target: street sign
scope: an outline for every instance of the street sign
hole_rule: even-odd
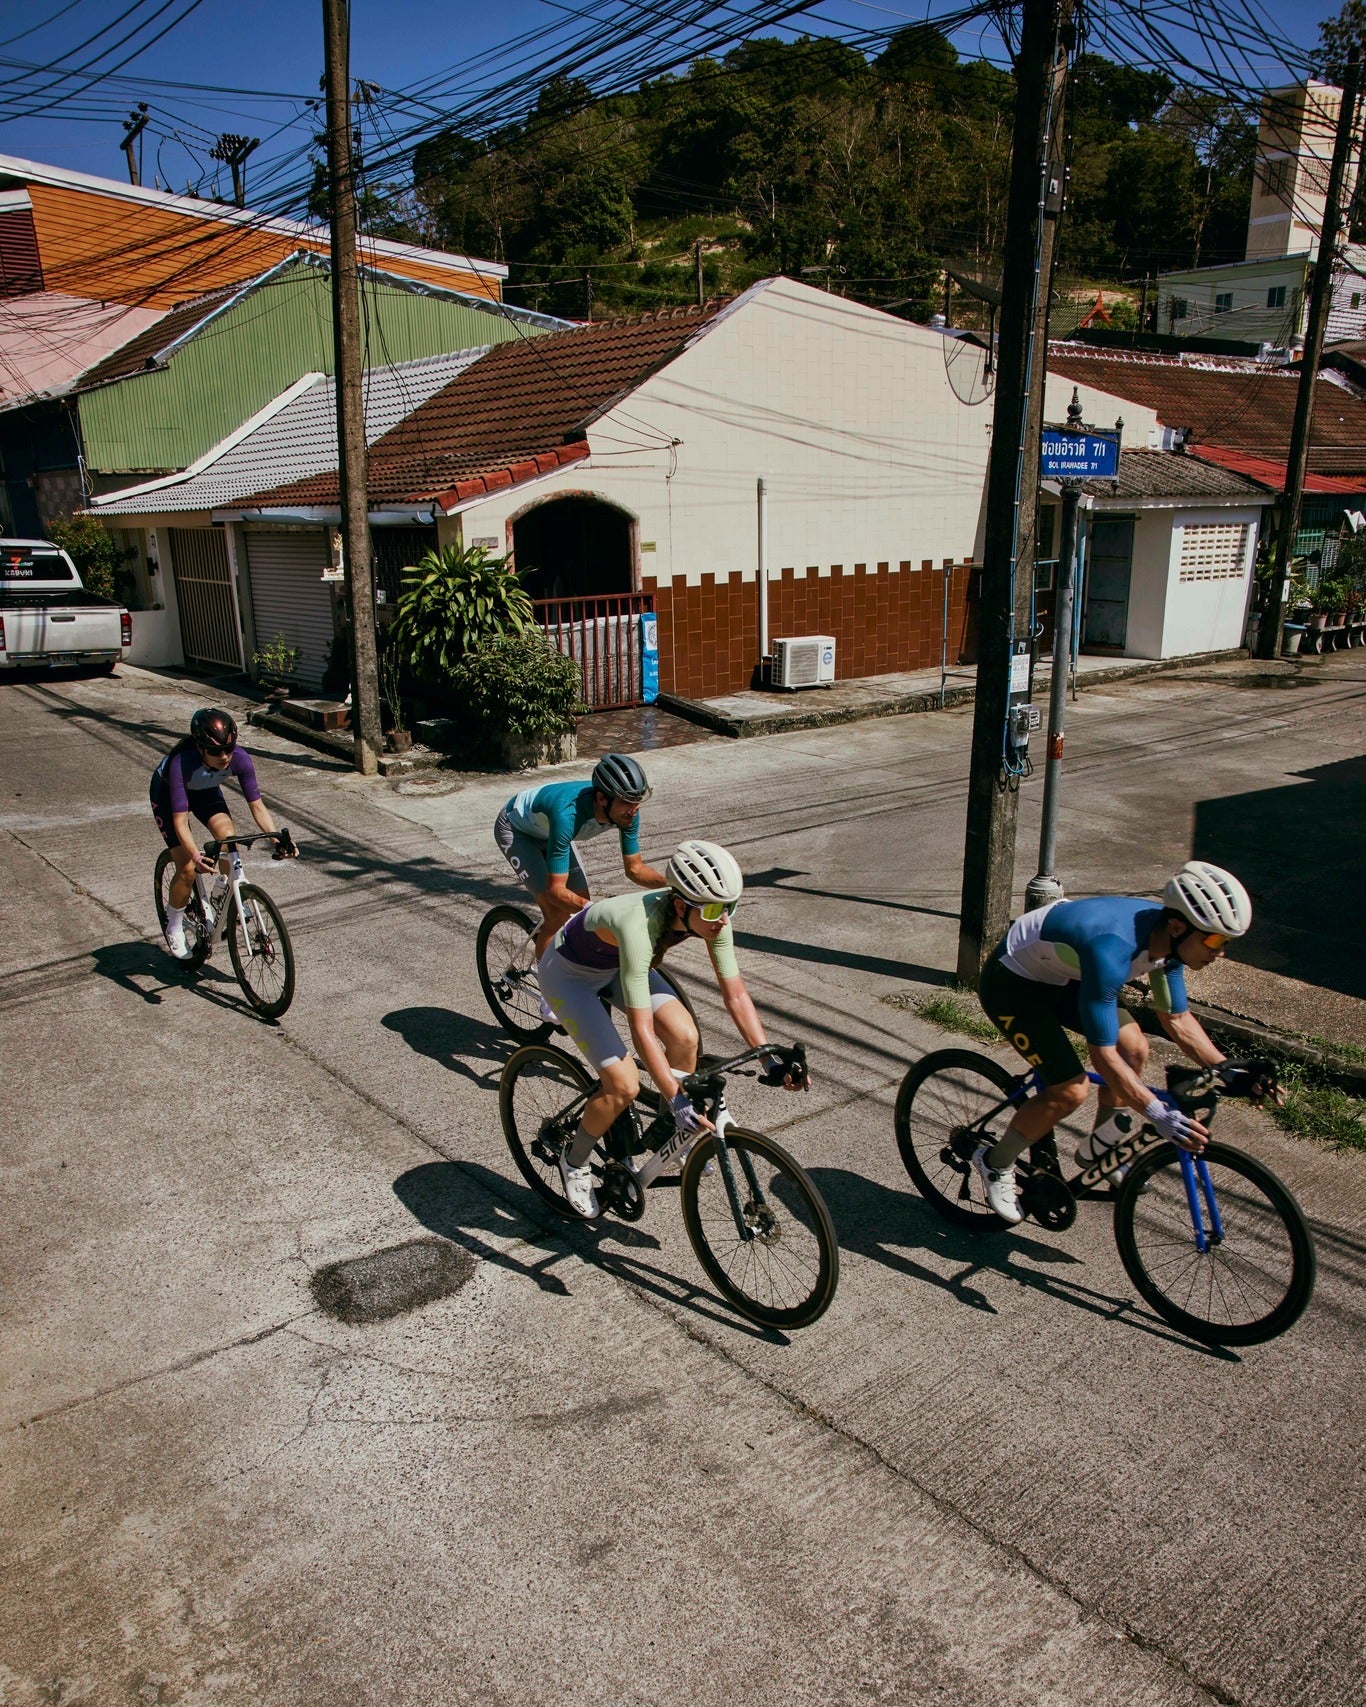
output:
[[[1041,441],[1040,478],[1071,480],[1117,477],[1119,460],[1119,442],[1117,434],[1075,433],[1044,427]]]

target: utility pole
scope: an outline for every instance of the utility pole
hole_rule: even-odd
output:
[[[234,133],[221,133],[215,146],[210,152],[210,157],[229,165],[231,169],[234,192],[234,204],[240,208],[245,207],[245,162],[260,144],[260,138],[251,138]]]
[[[586,307],[586,321],[591,325],[593,316],[593,291],[591,273],[586,270],[583,277]]]
[[[694,251],[697,303],[699,307],[704,306],[706,300],[703,265],[703,251],[702,242],[699,238],[695,243]]]
[[[140,170],[134,146],[149,122],[149,109],[147,103],[141,102],[125,122],[123,140],[121,146],[126,156],[130,182],[135,187],[140,185]]]
[[[332,284],[340,490],[344,545],[345,581],[351,614],[352,712],[355,769],[363,775],[375,775],[382,741],[371,545],[369,532],[355,193],[351,146],[348,0],[323,0]]]
[[[1002,299],[981,584],[982,607],[967,812],[957,972],[960,984],[975,988],[982,963],[1006,928],[1012,905],[1019,783],[1025,765],[1011,712],[1028,698],[1032,647],[1031,622],[1040,444],[1047,351],[1047,327],[1055,235],[1063,198],[1064,95],[1073,33],[1071,0],[1023,0],[1021,41],[1016,61],[1016,95],[1010,188],[1003,259]]]
[[[1257,653],[1263,659],[1275,658],[1280,652],[1293,545],[1298,530],[1319,366],[1332,297],[1332,274],[1338,251],[1343,181],[1354,138],[1361,55],[1359,44],[1349,50],[1317,254],[1310,284],[1310,306],[1283,491],[1277,505],[1277,529],[1268,602],[1259,627]]]

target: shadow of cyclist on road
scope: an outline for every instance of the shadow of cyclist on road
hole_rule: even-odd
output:
[[[515,1046],[500,1029],[489,1021],[439,1006],[418,1006],[390,1011],[381,1018],[381,1025],[399,1036],[417,1053],[484,1088],[495,1087],[504,1064]],[[468,1064],[471,1059],[489,1063],[489,1069],[482,1072]]]

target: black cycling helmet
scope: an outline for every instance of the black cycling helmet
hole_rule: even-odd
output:
[[[202,708],[193,715],[190,725],[191,740],[203,751],[209,751],[215,754],[230,753],[235,749],[237,738],[237,726],[229,713],[220,709]]]
[[[649,798],[652,792],[643,768],[631,757],[618,754],[607,754],[599,761],[593,771],[591,781],[594,788],[610,798],[638,804]]]

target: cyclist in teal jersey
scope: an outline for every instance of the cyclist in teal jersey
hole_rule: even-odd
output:
[[[585,1218],[599,1213],[589,1159],[602,1136],[640,1093],[637,1053],[682,1130],[696,1132],[711,1126],[694,1108],[678,1081],[697,1067],[698,1035],[690,1015],[657,970],[666,951],[693,936],[705,942],[725,1006],[745,1042],[755,1050],[766,1046],[766,1033],[737,967],[730,920],[743,891],[743,878],[735,859],[715,843],[685,840],[668,862],[664,887],[645,894],[630,893],[595,902],[573,916],[538,963],[539,986],[553,1013],[599,1075],[599,1087],[585,1105],[580,1124],[559,1160],[567,1200]],[[777,1052],[763,1058],[767,1082],[798,1090],[806,1085]],[[632,1047],[626,1044],[601,1000],[604,995],[627,1014]]]
[[[1104,897],[1051,903],[1019,917],[981,971],[978,994],[983,1010],[1017,1051],[1043,1076],[1044,1090],[1020,1104],[1007,1130],[994,1145],[981,1145],[973,1159],[992,1209],[1008,1223],[1020,1222],[1014,1164],[1019,1155],[1083,1105],[1090,1089],[1085,1069],[1067,1031],[1083,1033],[1094,1070],[1103,1078],[1096,1128],[1075,1152],[1078,1164],[1085,1167],[1146,1120],[1163,1136],[1191,1149],[1202,1148],[1209,1135],[1205,1126],[1153,1094],[1141,1078],[1149,1054],[1146,1037],[1117,999],[1128,979],[1147,974],[1161,1026],[1185,1054],[1201,1065],[1218,1066],[1227,1059],[1188,1009],[1184,975],[1217,961],[1228,941],[1246,934],[1252,919],[1251,898],[1236,877],[1219,867],[1193,860],[1167,882],[1161,904],[1136,898]]]
[[[651,792],[643,767],[628,755],[608,754],[595,767],[589,783],[561,782],[525,790],[507,802],[494,823],[494,840],[522,884],[535,896],[543,921],[534,943],[540,957],[557,931],[590,900],[588,884],[575,843],[615,829],[618,833],[624,871],[632,882],[644,888],[660,888],[665,881],[659,872],[646,864],[639,850],[639,811]]]

